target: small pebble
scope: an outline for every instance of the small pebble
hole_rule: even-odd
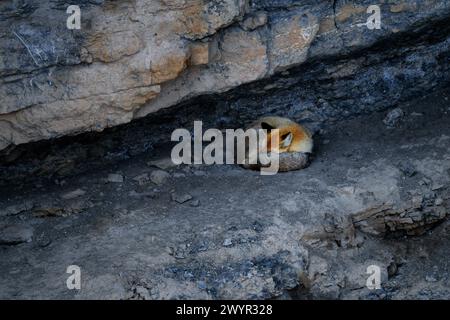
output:
[[[12,225],[4,228],[0,230],[0,245],[16,245],[22,243],[31,242],[33,235],[33,230],[31,227],[19,225]]]
[[[166,181],[170,176],[171,175],[167,172],[162,170],[154,170],[150,175],[150,180],[154,183],[158,185],[161,185],[165,183]]]
[[[383,122],[386,126],[391,128],[396,126],[401,120],[404,116],[404,113],[402,109],[400,108],[396,108],[392,110],[388,112],[388,113],[384,119]]]
[[[160,159],[147,162],[147,165],[159,168],[160,169],[165,170],[175,166],[177,165],[172,162],[171,158],[164,158]]]
[[[107,178],[107,181],[113,183],[123,183],[124,179],[123,175],[119,174],[118,174],[112,173],[114,174],[109,174]]]
[[[198,288],[202,290],[206,289],[206,283],[203,281],[198,281],[197,286],[198,284]]]
[[[176,172],[178,173],[174,173],[173,176],[175,178],[183,178],[187,176],[183,173]]]
[[[417,172],[414,165],[409,161],[405,160],[407,161],[401,161],[398,165],[399,169],[402,171],[405,176],[410,177],[414,176]]]
[[[196,170],[192,173],[196,176],[205,176],[206,174],[206,172],[200,170]]]
[[[224,240],[223,245],[223,246],[228,247],[233,245],[232,240],[229,238],[228,238]]]
[[[68,200],[76,198],[81,196],[85,194],[86,192],[84,190],[80,189],[76,189],[76,190],[66,193],[61,196],[62,199]]]
[[[198,207],[200,205],[200,201],[197,199],[192,201],[191,200],[190,205],[192,207]]]
[[[192,196],[186,193],[184,194],[180,194],[175,192],[171,194],[171,198],[172,200],[181,204],[186,202],[192,199]]]

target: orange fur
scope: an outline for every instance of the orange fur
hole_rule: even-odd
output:
[[[280,117],[264,117],[255,122],[252,127],[255,128],[261,128],[268,126],[278,130],[279,141],[272,146],[272,142],[276,133],[275,130],[271,130],[268,134],[267,139],[267,150],[280,153],[285,152],[305,152],[309,153],[312,152],[313,143],[311,133],[306,128],[289,119]],[[290,143],[287,145],[283,145],[283,137],[290,135]]]

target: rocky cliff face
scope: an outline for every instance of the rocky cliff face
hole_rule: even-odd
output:
[[[265,1],[233,0],[173,0],[77,1],[80,8],[81,29],[67,29],[67,2],[59,0],[2,1],[0,10],[0,150],[13,145],[90,131],[97,131],[131,121],[196,97],[224,92],[239,87],[224,98],[233,105],[224,105],[220,118],[226,110],[243,109],[242,119],[252,118],[257,114],[272,111],[317,124],[344,116],[387,107],[422,90],[444,85],[449,79],[449,33],[450,2],[437,0],[421,1],[378,1],[381,12],[381,28],[372,30],[365,24],[372,13],[367,11],[372,1],[286,0]],[[269,91],[270,95],[263,101],[256,99]],[[255,84],[240,89],[246,82]],[[289,96],[282,92],[286,89],[290,90]]]
[[[0,274],[0,298],[194,299],[279,298],[448,299],[450,285],[448,249],[450,242],[450,1],[379,0],[380,29],[368,28],[371,1],[291,0],[144,0],[112,1],[90,0],[70,1],[80,5],[81,29],[70,30],[66,26],[68,2],[60,0],[20,0],[0,2]],[[235,166],[173,165],[167,145],[174,127],[191,127],[193,120],[204,120],[204,127],[237,128],[264,114],[287,116],[305,124],[316,133],[311,165],[306,169],[262,178],[258,173]],[[67,290],[65,267],[76,263],[83,273],[81,291]],[[383,288],[374,290],[367,287],[367,266],[379,266]]]

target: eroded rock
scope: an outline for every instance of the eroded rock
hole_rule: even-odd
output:
[[[271,77],[277,72],[301,65],[309,60],[346,55],[371,46],[378,41],[404,33],[405,41],[409,41],[408,34],[432,22],[448,18],[449,4],[441,1],[416,2],[412,1],[383,7],[383,29],[374,31],[368,30],[366,26],[368,2],[353,4],[324,1],[301,3],[293,1],[251,3],[241,0],[213,1],[167,1],[145,0],[121,3],[103,2],[90,2],[81,4],[82,20],[81,29],[72,31],[66,28],[66,9],[64,3],[32,0],[24,8],[15,2],[2,2],[0,9],[4,14],[0,20],[2,58],[0,64],[0,150],[15,145],[90,131],[101,131],[106,128],[123,124],[196,96],[220,93],[247,83]],[[337,62],[318,78],[338,79],[355,74],[363,61],[343,63]],[[421,78],[420,67],[406,73],[392,67],[382,69],[383,83],[395,89],[401,77]],[[417,55],[411,58],[412,64],[420,64],[424,61],[437,61],[440,50],[431,50],[428,57]],[[381,104],[375,92],[372,97],[365,95],[352,105]],[[330,107],[325,118],[334,117]],[[293,77],[280,86],[297,81]],[[388,103],[395,103],[400,94],[392,94],[396,97]],[[345,100],[342,95],[336,94],[337,99]],[[271,88],[279,88],[280,84],[272,84]],[[364,86],[361,81],[353,87]],[[328,91],[326,84],[321,90]],[[321,94],[313,93],[319,99]]]

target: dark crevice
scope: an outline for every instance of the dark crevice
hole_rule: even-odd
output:
[[[9,185],[15,181],[37,177],[52,179],[59,177],[58,168],[58,161],[73,161],[75,168],[69,174],[75,174],[110,163],[127,159],[156,150],[162,146],[167,147],[171,131],[175,128],[191,126],[194,119],[203,119],[205,127],[230,128],[240,127],[252,121],[255,117],[269,113],[288,116],[313,126],[313,130],[318,130],[344,119],[375,111],[385,110],[399,102],[422,95],[425,90],[444,88],[449,81],[449,72],[450,51],[445,43],[450,33],[450,19],[443,19],[429,24],[427,28],[421,28],[419,32],[407,31],[377,42],[370,48],[363,48],[348,54],[320,59],[312,59],[300,66],[288,70],[289,74],[279,73],[270,78],[243,85],[225,93],[202,96],[190,99],[176,106],[162,110],[128,124],[106,129],[102,133],[92,132],[46,141],[35,142],[0,151],[0,184]],[[427,83],[425,79],[417,79],[412,87],[410,80],[401,77],[392,79],[395,88],[387,86],[377,73],[388,66],[396,66],[402,70],[408,66],[405,62],[409,57],[419,61],[423,54],[431,54],[437,59],[434,65],[422,63],[422,68],[430,68],[428,74],[435,73],[440,76]],[[358,62],[360,64],[358,73],[341,76],[337,78],[331,76],[328,70]],[[376,75],[370,89],[362,79],[365,73]],[[398,98],[385,101],[382,93],[386,90],[399,94]],[[341,111],[349,109],[349,105],[367,104],[366,109],[353,110],[346,114]],[[377,95],[370,103],[362,102],[368,89]],[[360,92],[354,92],[353,83],[360,86]],[[325,109],[329,114],[316,116]],[[268,84],[276,86],[271,89],[264,89]],[[306,118],[304,114],[311,114],[311,119]],[[412,71],[416,70],[413,64]]]
[[[332,3],[333,11],[333,17],[334,25],[337,30],[339,29],[338,26],[336,19],[336,14],[337,4],[338,0],[333,0],[333,5]]]

